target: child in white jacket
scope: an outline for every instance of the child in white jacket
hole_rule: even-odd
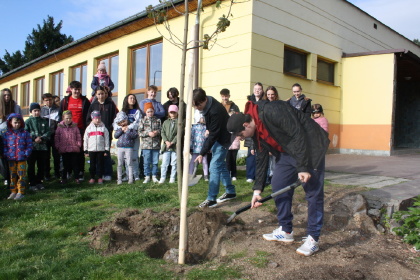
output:
[[[90,158],[90,166],[89,170],[91,179],[89,181],[90,185],[91,184],[95,183],[95,175],[99,176],[98,177],[98,184],[103,184],[103,178],[104,158],[109,152],[109,134],[108,130],[105,126],[101,121],[101,115],[99,111],[93,111],[91,114],[92,121],[86,129],[84,136],[84,150],[85,156]],[[98,170],[95,169],[98,164]]]

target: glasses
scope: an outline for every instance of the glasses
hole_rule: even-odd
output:
[[[298,93],[302,91],[300,90],[298,91],[293,91],[293,93]]]

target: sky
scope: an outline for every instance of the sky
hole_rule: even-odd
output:
[[[39,23],[42,27],[43,20],[49,15],[53,17],[56,23],[63,21],[62,33],[72,36],[76,40],[140,12],[144,11],[146,6],[159,4],[159,0],[102,0],[97,2],[90,0],[43,0],[39,1],[29,0],[0,0],[0,11],[2,11],[2,22],[0,26],[0,57],[4,56],[6,50],[11,54],[18,50],[23,51],[26,38]],[[349,1],[394,30],[411,40],[420,38],[420,0],[349,0]]]

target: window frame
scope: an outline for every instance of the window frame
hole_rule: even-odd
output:
[[[20,100],[18,100],[19,94],[18,96],[19,90],[18,85],[13,85],[15,86],[11,86],[10,89],[12,93],[12,98],[18,105],[20,102]]]
[[[21,97],[20,104],[23,116],[28,116],[29,114],[30,96],[30,91],[31,93],[30,86],[30,81],[26,81],[26,82],[21,83],[21,94],[20,99]]]
[[[85,93],[86,96],[88,96],[88,83],[87,66],[87,62],[84,62],[71,67],[70,66],[71,76],[71,81],[79,81],[82,85],[82,93]],[[73,72],[78,68],[80,68],[80,77],[75,77],[75,73]],[[83,67],[85,67],[85,73],[83,73]]]
[[[317,60],[317,78],[316,76],[317,82],[327,83],[326,84],[334,85],[335,81],[335,65],[336,63],[330,60],[320,57],[318,57]],[[329,70],[327,74],[328,75],[330,80],[326,80],[322,79],[319,78],[319,69],[320,71],[319,62],[324,63],[328,66],[328,70]]]
[[[152,46],[162,44],[162,53],[161,58],[163,62],[163,40],[159,40],[157,41],[153,41],[131,48],[130,53],[131,56],[130,61],[130,68],[129,93],[137,96],[137,100],[141,100],[144,99],[147,92],[148,87],[153,84],[149,84],[150,78],[150,68],[151,57],[150,59],[151,52],[150,50]],[[134,70],[133,66],[135,65],[134,60],[134,52],[142,48],[146,48],[146,56],[145,83],[145,87],[137,89],[132,89],[133,85],[133,70]],[[162,85],[155,85],[157,88],[157,95],[156,99],[159,100],[161,99],[161,95]],[[143,95],[143,99],[142,97],[137,95]],[[162,69],[160,72],[162,73]]]
[[[44,93],[45,87],[45,76],[44,76],[42,77],[41,77],[34,79],[34,100],[39,100],[35,102],[42,102],[42,96],[45,92]],[[42,83],[40,92],[38,92],[38,82],[41,81],[42,79]]]
[[[61,101],[65,96],[65,91],[63,91],[64,77],[64,71],[62,70],[57,71],[52,73],[50,73],[50,93],[53,95],[59,96]],[[58,95],[55,91],[54,78],[55,75],[60,75],[60,77],[58,87],[59,92]]]
[[[297,49],[285,46],[284,49],[284,56],[283,73],[286,74],[303,78],[307,79],[308,75],[308,55],[310,54],[301,50],[297,50]],[[289,66],[290,65],[286,65],[286,61],[287,61],[286,57],[287,53],[292,53],[295,55],[300,57],[301,59],[300,63],[304,62],[304,73],[299,73],[291,71],[285,68]]]

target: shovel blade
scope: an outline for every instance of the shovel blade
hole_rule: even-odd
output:
[[[202,176],[203,175],[198,175],[196,176],[190,175],[188,181],[188,185],[189,187],[192,186],[196,185],[200,180]]]

